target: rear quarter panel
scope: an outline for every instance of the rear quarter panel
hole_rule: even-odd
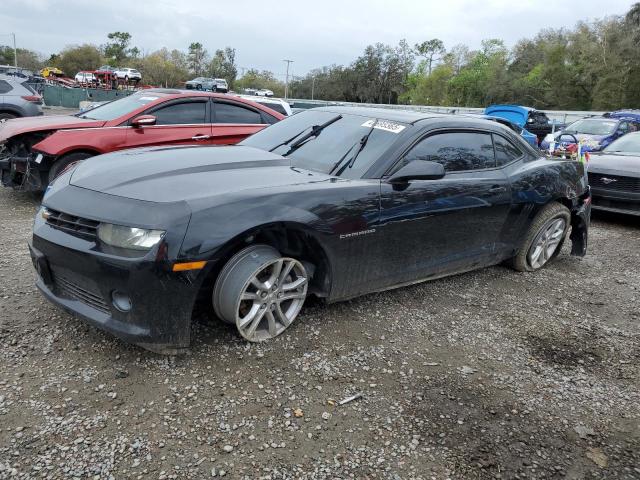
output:
[[[527,230],[532,220],[542,207],[552,201],[560,201],[567,206],[578,207],[579,197],[588,190],[588,182],[586,177],[584,165],[580,162],[568,160],[552,160],[542,157],[531,161],[517,162],[506,167],[506,173],[510,179],[512,195],[512,207],[509,220],[505,226],[505,230],[501,236],[503,240],[503,247],[510,249],[518,244]]]

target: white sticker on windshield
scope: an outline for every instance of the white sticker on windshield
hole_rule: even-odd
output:
[[[153,101],[158,99],[159,97],[144,96],[139,98],[141,99],[139,100],[144,101]]]
[[[372,119],[367,121],[360,126],[364,127],[373,128],[387,131],[393,133],[397,134],[404,130],[406,126],[390,121],[377,119],[379,120]]]

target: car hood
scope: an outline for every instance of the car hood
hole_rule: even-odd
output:
[[[590,141],[599,143],[610,135],[596,135],[592,134],[572,133],[558,132],[555,136],[556,141],[563,135],[561,142],[572,143],[573,141],[571,135],[575,137],[579,141]]]
[[[49,116],[43,116],[19,118],[0,123],[0,142],[16,135],[33,132],[51,130],[100,127],[104,125],[106,121],[98,120],[84,119],[79,117],[63,115],[53,115]]]
[[[640,177],[640,155],[612,154],[595,154],[591,155],[588,165],[589,172],[613,175],[637,177]]]
[[[528,118],[529,110],[523,107],[504,105],[493,105],[495,106],[490,106],[485,109],[484,114],[492,116],[506,119],[517,125],[522,129],[525,125]]]
[[[153,148],[137,149],[97,156],[86,160],[76,168],[70,179],[71,185],[118,196],[153,202],[171,202],[230,194],[242,191],[315,182],[330,179],[327,175],[292,168],[289,160],[281,156],[255,148],[243,146],[228,146],[192,147]]]

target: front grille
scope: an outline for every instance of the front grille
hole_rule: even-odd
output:
[[[589,183],[592,187],[602,189],[630,192],[640,193],[640,178],[594,173],[588,173]]]
[[[60,296],[80,301],[104,313],[109,314],[110,310],[108,304],[99,292],[90,290],[86,286],[81,286],[77,280],[75,280],[55,269],[52,270],[53,281],[57,292]]]
[[[594,196],[592,200],[592,205],[596,208],[600,207],[626,211],[631,213],[632,212],[640,213],[640,201],[629,201],[605,198],[597,196]]]
[[[45,215],[46,223],[52,227],[70,234],[76,236],[91,240],[95,240],[97,236],[97,229],[100,222],[84,218],[75,216],[54,210],[48,208]]]

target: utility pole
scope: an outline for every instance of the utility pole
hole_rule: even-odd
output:
[[[285,86],[285,101],[288,97],[288,91],[289,73],[289,67],[292,62],[293,64],[293,60],[284,59],[286,60],[282,60],[287,63],[286,77]]]
[[[311,96],[311,100],[314,100],[314,93],[316,77],[314,76],[312,79],[312,85]]]
[[[16,37],[15,33],[12,33],[13,38],[14,54],[14,65],[16,74],[18,72],[17,63],[17,54],[16,41]]]

